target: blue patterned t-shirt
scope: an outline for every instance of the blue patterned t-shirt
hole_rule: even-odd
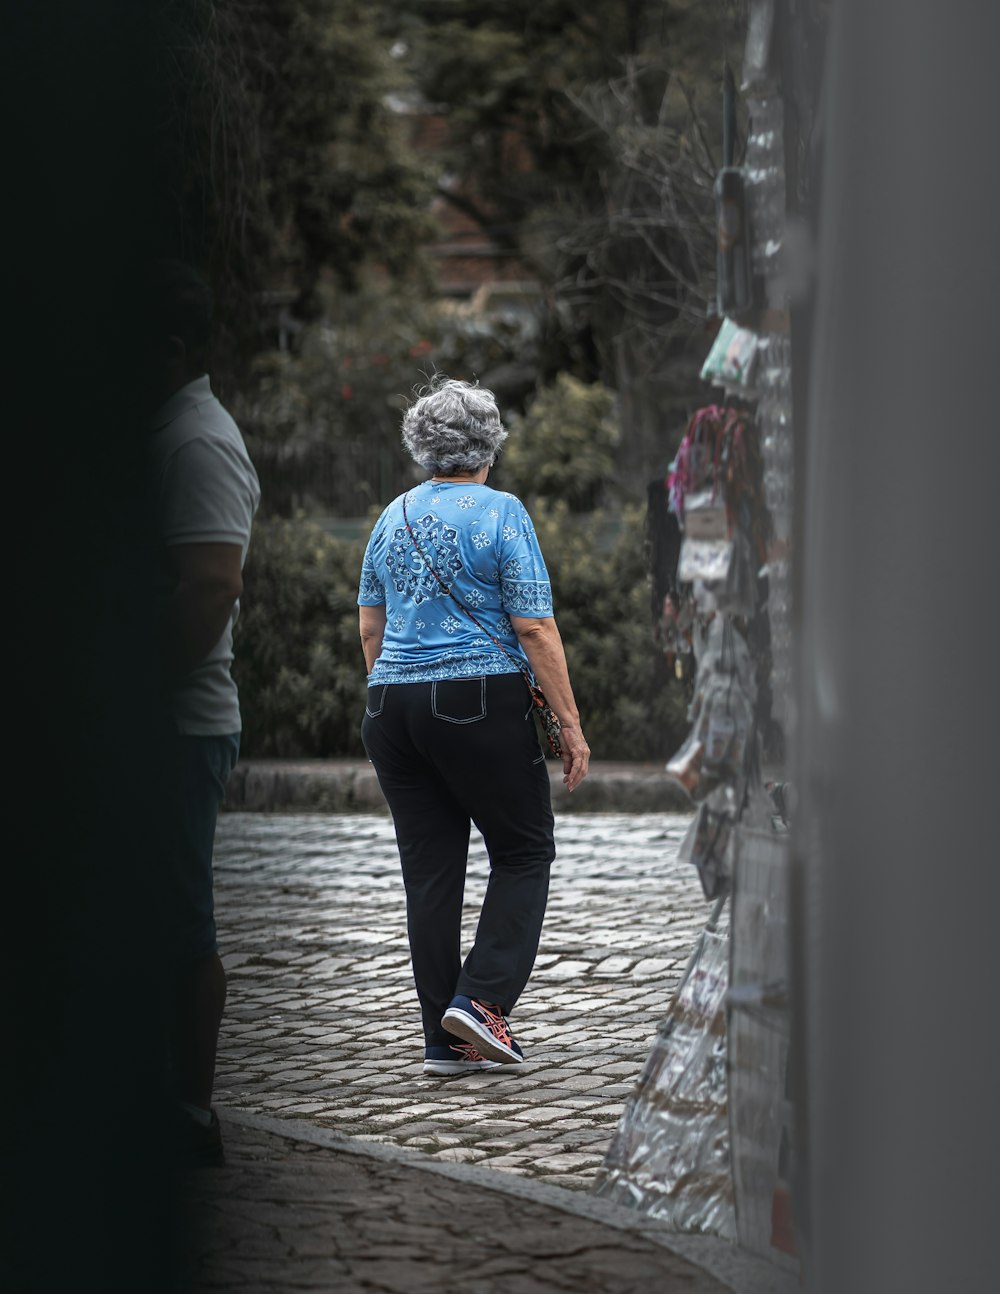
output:
[[[386,606],[386,627],[380,654],[369,677],[370,684],[435,681],[440,679],[516,672],[517,665],[496,646],[450,598],[426,564],[425,557],[462,604],[519,661],[528,665],[508,616],[543,618],[553,615],[550,581],[530,518],[519,498],[479,484],[427,481],[392,502],[376,522],[363,560],[358,605]],[[424,556],[420,555],[407,530],[402,509],[405,497],[407,517]]]

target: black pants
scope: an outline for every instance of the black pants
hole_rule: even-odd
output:
[[[497,1004],[509,1014],[526,984],[536,955],[547,897],[550,865],[555,855],[549,779],[531,715],[529,695],[520,673],[370,688],[361,735],[394,819],[407,903],[407,923],[413,970],[428,1045],[442,1045],[454,1040],[440,1025],[442,1014],[456,992]],[[473,821],[483,836],[490,859],[490,876],[474,944],[463,965],[461,958],[461,921],[470,830]]]

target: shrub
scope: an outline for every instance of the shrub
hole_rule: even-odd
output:
[[[234,676],[240,689],[245,754],[257,756],[318,756],[363,754],[359,730],[366,694],[366,678],[359,637],[356,597],[364,543],[332,537],[317,525],[300,517],[257,522],[244,576],[245,590],[236,630]]]
[[[482,318],[446,302],[428,303],[394,290],[373,288],[354,296],[341,296],[329,304],[332,323],[303,328],[293,352],[269,351],[257,356],[249,382],[234,394],[231,409],[245,436],[270,512],[288,516],[301,509],[344,517],[360,517],[414,482],[414,467],[400,440],[400,419],[414,388],[437,369],[453,377],[501,376],[533,354],[531,319]],[[504,409],[514,393],[509,389],[498,396]]]
[[[528,500],[535,497],[565,501],[574,513],[592,509],[616,470],[616,450],[621,436],[614,413],[615,395],[600,383],[588,385],[566,373],[560,373],[553,384],[538,391],[524,416],[511,418],[511,437],[500,460],[499,470],[504,487]]]
[[[244,604],[237,626],[235,674],[240,690],[247,756],[355,756],[363,754],[359,733],[367,683],[358,634],[356,599],[363,543],[333,537],[303,517],[257,522],[246,571]],[[566,504],[535,503],[532,513],[554,585],[556,612],[584,725],[596,759],[667,759],[683,734],[685,702],[653,642],[649,622],[641,509],[630,509],[617,519],[600,514],[573,515]]]
[[[650,625],[648,579],[644,549],[644,514],[641,506],[630,507],[616,517],[599,512],[574,516],[563,502],[551,506],[536,500],[531,511],[553,586],[556,617],[565,646],[568,664],[585,731],[595,759],[626,760],[666,759],[673,753],[687,728],[686,699],[654,642]]]

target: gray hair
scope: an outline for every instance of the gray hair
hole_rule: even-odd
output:
[[[494,394],[490,391],[460,380],[437,378],[404,414],[402,425],[402,437],[407,450],[418,464],[436,476],[473,472],[493,463],[508,433],[503,427]]]

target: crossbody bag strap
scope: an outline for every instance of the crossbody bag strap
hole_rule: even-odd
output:
[[[483,633],[515,664],[524,677],[529,687],[533,687],[534,683],[529,672],[524,666],[491,632],[482,625],[471,611],[457,597],[436,570],[421,546],[409,522],[406,507],[406,495],[403,499],[403,508],[404,522],[415,549],[442,589]]]

